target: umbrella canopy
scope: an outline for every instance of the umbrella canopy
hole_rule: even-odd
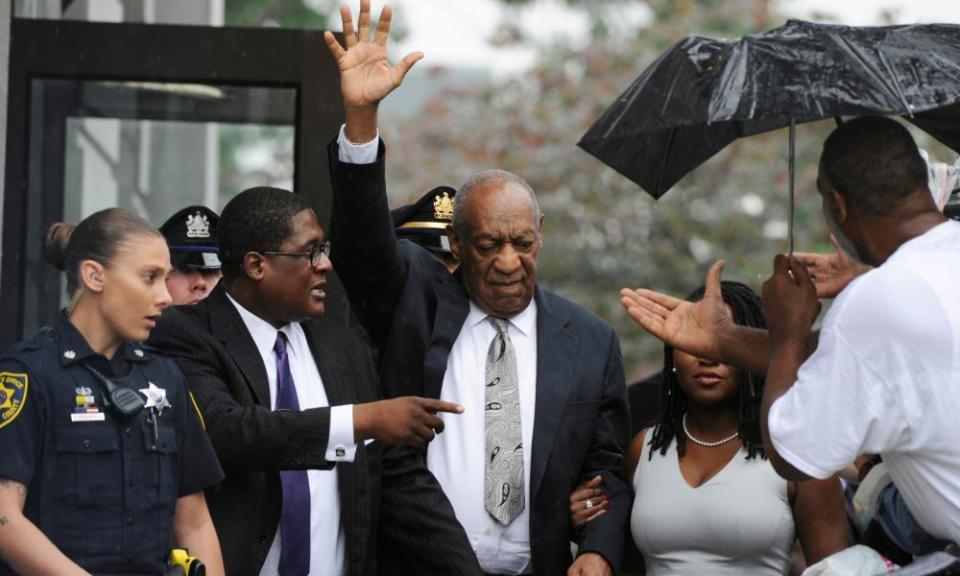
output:
[[[735,139],[800,123],[834,117],[876,114],[900,114],[954,150],[960,151],[960,26],[942,24],[875,27],[856,27],[820,24],[791,20],[778,29],[732,41],[692,36],[677,43],[652,63],[591,127],[577,145],[632,180],[657,199],[684,176]]]

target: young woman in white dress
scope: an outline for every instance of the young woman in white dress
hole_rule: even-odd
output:
[[[631,443],[625,471],[635,493],[630,524],[632,537],[643,556],[648,575],[720,575],[724,574],[789,575],[795,542],[798,538],[808,565],[848,546],[848,529],[839,481],[835,478],[822,481],[789,482],[779,477],[766,459],[761,442],[758,413],[764,378],[666,347],[659,423],[637,434]],[[723,281],[721,291],[729,312],[737,324],[765,328],[760,298],[744,284]],[[571,515],[575,526],[581,526],[605,511],[606,500],[595,480],[580,486],[571,496]],[[691,302],[703,298],[702,287],[687,297]]]

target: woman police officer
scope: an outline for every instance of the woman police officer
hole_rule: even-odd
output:
[[[10,347],[0,359],[0,574],[164,574],[171,542],[203,560],[210,576],[224,574],[219,544],[202,491],[220,480],[223,475],[181,375],[173,363],[136,343],[145,341],[161,312],[171,302],[164,280],[170,269],[170,256],[162,235],[143,220],[121,209],[107,209],[91,215],[76,226],[53,224],[47,234],[45,257],[66,272],[72,302],[54,326]]]

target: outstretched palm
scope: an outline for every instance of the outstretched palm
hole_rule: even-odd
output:
[[[664,294],[644,289],[625,289],[621,291],[621,302],[633,320],[648,332],[671,346],[700,357],[717,359],[721,357],[720,342],[720,332],[732,322],[723,301],[720,289],[722,262],[716,262],[708,273],[705,294],[701,301],[693,303]]]
[[[325,33],[325,39],[336,61],[341,74],[341,89],[345,107],[356,107],[375,106],[393,90],[401,84],[404,77],[410,69],[423,55],[419,52],[408,54],[395,66],[391,66],[387,59],[386,49],[392,17],[391,6],[385,6],[382,10],[373,41],[370,40],[370,0],[362,0],[361,5],[358,30],[355,34],[350,10],[345,6],[340,9],[343,23],[345,50],[330,31]]]
[[[851,259],[843,249],[834,234],[830,234],[830,239],[835,248],[834,253],[794,253],[795,257],[805,266],[813,281],[818,298],[835,298],[853,279],[870,269],[866,266]]]

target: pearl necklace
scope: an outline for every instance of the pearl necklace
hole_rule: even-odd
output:
[[[739,436],[739,431],[736,431],[728,437],[715,441],[710,442],[701,440],[691,434],[687,426],[687,413],[684,413],[682,417],[682,428],[687,438],[696,444],[705,447],[716,447],[727,443],[735,439]]]

